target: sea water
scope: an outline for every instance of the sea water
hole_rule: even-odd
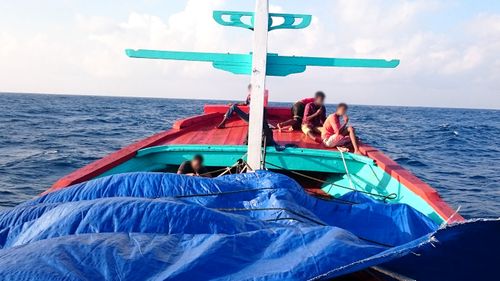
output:
[[[11,207],[33,197],[47,189],[59,178],[120,148],[158,132],[171,128],[175,120],[202,113],[203,105],[207,103],[222,103],[215,101],[137,98],[18,94],[0,93],[0,207]],[[445,201],[467,218],[480,217],[499,217],[500,211],[500,111],[494,110],[372,106],[351,105],[350,110],[350,123],[355,126],[362,140],[379,149],[425,182],[437,189]],[[331,112],[335,106],[328,106],[327,110]],[[278,105],[291,106],[283,103]]]

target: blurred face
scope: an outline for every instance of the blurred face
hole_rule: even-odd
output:
[[[324,103],[324,98],[322,97],[316,97],[315,102],[316,105],[318,105],[322,106]]]
[[[347,109],[344,107],[338,107],[337,111],[335,112],[339,115],[345,115],[347,113]]]
[[[201,168],[202,164],[202,162],[198,159],[194,159],[190,162],[192,163],[192,168],[195,170],[199,170]]]

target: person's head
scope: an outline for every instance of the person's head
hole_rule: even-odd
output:
[[[202,155],[197,154],[196,156],[195,154],[191,162],[193,170],[198,170],[202,167],[203,163],[203,159],[204,160]]]
[[[325,98],[325,94],[321,91],[319,91],[315,93],[314,99],[315,99],[314,103],[317,105],[322,106],[324,103]]]
[[[248,84],[247,89],[249,94],[252,90],[252,84]]]
[[[341,116],[346,114],[348,109],[348,105],[345,103],[340,103],[337,105],[336,114],[341,115]]]

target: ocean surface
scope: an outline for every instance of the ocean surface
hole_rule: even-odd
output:
[[[201,113],[204,103],[221,103],[216,101],[134,98],[18,94],[0,93],[0,208],[10,207],[31,198],[44,191],[59,178],[122,147],[160,131],[169,129],[175,120]],[[467,218],[500,217],[500,111],[487,110],[429,108],[369,106],[351,105],[350,110],[350,120],[363,140],[380,149],[393,159],[439,191],[442,197],[455,209],[460,207],[460,213]]]

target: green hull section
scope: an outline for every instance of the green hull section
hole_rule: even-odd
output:
[[[239,159],[246,157],[246,146],[198,145],[171,145],[147,148],[139,151],[135,157],[101,175],[105,176],[120,173],[143,171],[164,171],[169,170],[174,172],[180,163],[191,158],[196,154],[204,155],[206,167],[226,167],[231,166]],[[327,183],[319,184],[325,192],[335,197],[339,197],[350,191],[351,184],[347,175],[341,153],[337,151],[296,148],[288,148],[283,152],[276,151],[274,147],[269,147],[266,152],[266,158],[267,168],[274,170],[284,169],[299,172],[319,172],[328,174]],[[400,203],[407,204],[418,210],[438,223],[443,223],[443,218],[438,215],[430,205],[380,168],[369,158],[349,153],[344,153],[345,161],[353,186],[357,190],[373,194],[373,198],[380,200],[385,196],[395,195],[395,199],[387,199],[386,202],[393,204]]]

